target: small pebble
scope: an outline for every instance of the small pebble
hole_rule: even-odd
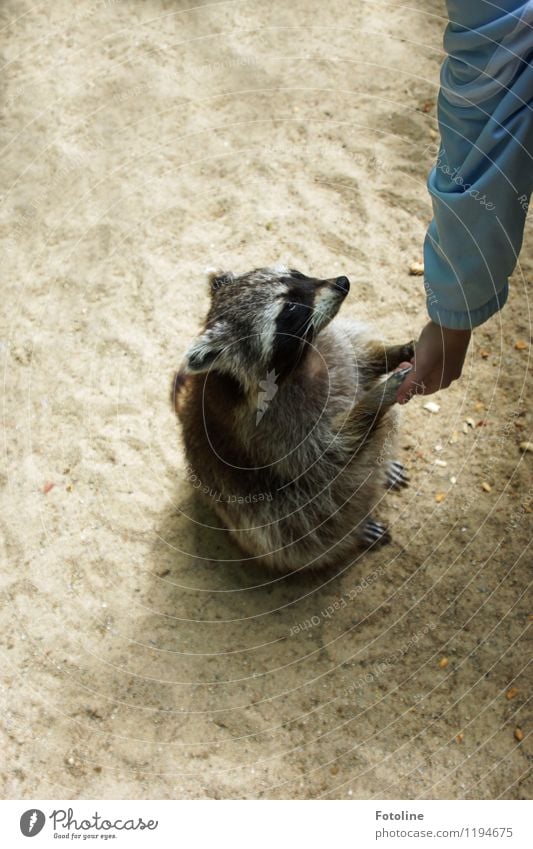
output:
[[[465,420],[465,422],[469,427],[474,428],[476,427],[475,422],[473,418],[469,417],[468,416]]]
[[[522,452],[533,452],[533,442],[525,441],[520,443],[519,447]]]
[[[438,664],[441,669],[443,669],[447,668],[449,664],[449,661],[448,657],[444,656],[439,660]]]
[[[462,743],[464,740],[464,734],[461,732],[456,735],[455,739],[457,743]]]
[[[506,699],[511,700],[517,696],[519,691],[517,687],[516,686],[512,686],[506,693]]]
[[[447,465],[447,461],[439,459],[435,459],[434,462],[435,465],[441,467],[446,467]]]
[[[450,443],[453,444],[458,442],[459,436],[459,435],[457,431],[454,431],[451,436],[449,440]]]
[[[457,483],[457,478],[455,476],[451,476],[450,479],[450,483],[454,485]]]
[[[517,741],[520,742],[524,739],[524,735],[522,730],[521,729],[517,727],[514,732],[514,736]]]
[[[438,503],[440,503],[444,501],[446,497],[446,493],[437,493],[435,497],[435,501]]]
[[[481,358],[485,359],[488,358],[489,354],[489,351],[482,349],[481,348],[480,353]]]
[[[528,347],[528,343],[522,340],[519,340],[515,342],[515,346],[514,346],[516,350],[526,350]]]
[[[431,413],[438,413],[440,409],[440,405],[435,402],[431,401],[426,402],[422,407]]]
[[[487,482],[483,482],[482,485],[482,489],[487,492],[491,492],[492,490],[492,489],[491,485]]]
[[[424,266],[423,262],[415,261],[410,264],[409,269],[409,274],[415,276],[420,276],[424,274]]]

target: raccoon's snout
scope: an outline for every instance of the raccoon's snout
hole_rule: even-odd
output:
[[[334,283],[334,287],[345,295],[347,295],[350,289],[350,283],[349,279],[345,276],[341,276],[336,279]]]

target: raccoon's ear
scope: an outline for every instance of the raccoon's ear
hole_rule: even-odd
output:
[[[213,292],[234,281],[234,276],[232,272],[226,272],[218,270],[208,270],[208,280],[210,291]]]
[[[213,366],[216,368],[218,364],[222,365],[225,348],[222,338],[221,328],[218,326],[206,330],[203,334],[194,341],[185,355],[185,362],[187,371],[193,373],[199,373],[208,371]]]

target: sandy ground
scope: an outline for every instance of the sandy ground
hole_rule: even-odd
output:
[[[169,380],[207,307],[203,269],[213,264],[240,271],[281,260],[318,276],[348,274],[353,286],[343,314],[373,320],[379,336],[402,342],[418,332],[426,318],[421,279],[408,275],[409,262],[418,259],[431,210],[424,182],[433,157],[436,95],[444,20],[441,0],[415,0],[411,3],[286,0],[201,3],[124,0],[36,3],[8,0],[2,4],[2,301],[1,328],[3,432],[1,481],[2,793],[3,798],[522,798],[528,796],[528,755],[528,555],[532,498],[531,457],[518,449],[530,425],[524,397],[529,361],[530,317],[525,286],[533,271],[533,237],[529,229],[507,308],[477,332],[463,379],[437,398],[441,411],[431,415],[418,398],[404,412],[399,452],[413,479],[408,492],[387,496],[382,513],[392,526],[393,544],[359,559],[335,576],[278,579],[239,564],[239,552],[188,489],[178,429],[168,403]]]

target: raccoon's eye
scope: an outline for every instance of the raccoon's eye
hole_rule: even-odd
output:
[[[283,311],[284,313],[294,315],[295,314],[299,314],[303,315],[307,313],[309,309],[306,305],[298,302],[288,302]]]
[[[298,332],[305,327],[311,316],[312,310],[308,305],[294,301],[287,303],[281,312],[279,320],[281,326],[285,326],[292,332]]]

